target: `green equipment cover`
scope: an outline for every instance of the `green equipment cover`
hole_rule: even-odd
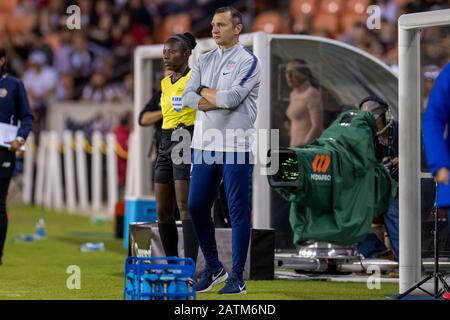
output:
[[[362,241],[370,230],[373,219],[385,213],[397,191],[397,184],[390,176],[386,168],[377,162],[375,151],[376,126],[375,119],[371,113],[354,110],[343,112],[322,135],[310,145],[302,148],[283,148],[271,151],[273,157],[275,152],[279,154],[280,169],[276,175],[268,176],[270,185],[286,199],[290,202],[290,223],[293,230],[295,244],[301,244],[308,240],[323,241],[339,245],[351,245]]]

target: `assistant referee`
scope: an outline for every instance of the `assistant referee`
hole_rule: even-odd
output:
[[[182,222],[184,249],[184,255],[196,261],[198,253],[198,243],[188,211],[187,201],[189,192],[190,170],[190,158],[188,163],[179,163],[172,158],[172,152],[179,142],[172,140],[173,136],[183,131],[189,137],[188,141],[182,141],[189,146],[194,128],[196,110],[181,103],[183,91],[191,73],[188,63],[189,58],[196,44],[194,36],[188,33],[172,35],[164,44],[163,57],[165,68],[170,74],[161,80],[160,112],[154,109],[158,97],[156,95],[150,102],[154,107],[150,109],[150,105],[140,116],[140,125],[151,125],[162,117],[161,133],[155,169],[155,195],[157,203],[158,228],[166,256],[178,256],[178,235],[175,217],[175,205],[178,208]]]

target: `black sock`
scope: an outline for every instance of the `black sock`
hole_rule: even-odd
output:
[[[182,220],[183,237],[184,245],[184,256],[187,257],[192,258],[196,264],[197,258],[199,245],[198,242],[197,237],[194,230],[192,220],[188,219],[190,220]]]
[[[166,256],[178,256],[178,233],[175,220],[165,223],[158,223],[158,227],[162,244],[165,252]]]

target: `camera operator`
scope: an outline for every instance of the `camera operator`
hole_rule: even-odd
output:
[[[377,160],[385,166],[389,171],[392,178],[397,182],[399,178],[398,173],[398,166],[399,162],[398,153],[398,122],[393,119],[389,105],[383,100],[377,97],[370,96],[364,99],[359,106],[359,110],[370,112],[374,115],[378,131],[375,139],[376,153]],[[399,200],[397,195],[384,215],[384,224],[390,240],[393,253],[398,261],[399,253]],[[371,258],[383,256],[387,256],[389,252],[385,245],[374,233],[369,233],[364,241],[360,242],[357,246],[358,251],[366,258]]]

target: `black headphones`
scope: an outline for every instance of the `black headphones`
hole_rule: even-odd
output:
[[[387,102],[380,98],[375,96],[371,96],[364,98],[360,103],[358,107],[360,111],[365,102],[371,101],[374,102],[378,104],[378,107],[373,110],[371,110],[371,113],[378,113],[383,114],[383,115],[385,119],[385,127],[376,134],[380,135],[384,133],[387,129],[391,127],[394,120],[389,104]]]

